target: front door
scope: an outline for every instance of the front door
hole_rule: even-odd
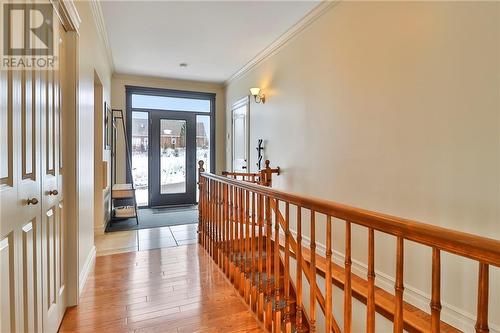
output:
[[[150,111],[151,144],[150,159],[150,206],[158,206],[196,204],[196,115],[188,112],[168,111]]]

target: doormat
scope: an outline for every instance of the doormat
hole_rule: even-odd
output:
[[[198,223],[198,211],[197,206],[189,206],[189,208],[185,207],[159,208],[138,209],[139,224],[136,224],[136,218],[115,221],[107,224],[106,232],[123,231],[130,230],[145,229],[171,226],[189,224],[194,224]]]
[[[176,212],[181,211],[198,210],[198,205],[187,205],[185,206],[163,207],[153,208],[151,208],[153,214],[161,214],[169,212]]]

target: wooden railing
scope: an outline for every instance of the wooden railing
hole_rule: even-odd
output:
[[[208,173],[200,172],[199,225],[199,241],[206,249],[240,291],[269,330],[291,332],[293,327],[299,332],[305,330],[316,332],[317,303],[325,316],[325,332],[351,332],[352,318],[353,278],[357,278],[351,271],[352,259],[352,224],[367,228],[368,262],[366,297],[366,332],[375,332],[375,314],[377,306],[375,279],[375,232],[396,236],[396,259],[395,284],[393,296],[393,312],[394,332],[403,332],[407,321],[404,309],[404,241],[408,240],[432,248],[431,302],[428,314],[430,318],[426,331],[439,332],[443,324],[440,319],[441,305],[441,251],[478,261],[477,318],[475,328],[477,333],[488,332],[488,317],[489,265],[500,267],[500,241],[344,205],[329,201],[284,192],[248,182]],[[341,219],[345,225],[343,281],[344,297],[343,329],[339,327],[332,310],[332,283],[327,283],[324,292],[316,285],[316,277],[321,270],[326,281],[339,281],[332,258],[332,218]],[[326,251],[323,258],[316,253],[317,220],[322,215]],[[309,304],[306,311],[302,297],[303,273],[309,284]],[[309,241],[306,248],[303,244],[303,232],[304,222],[309,224]],[[292,272],[289,265],[291,256],[296,260],[296,271]],[[290,297],[291,289],[295,290],[295,299],[292,305]],[[292,234],[291,223],[296,228]],[[308,217],[309,221],[303,221],[304,216]]]
[[[270,168],[270,161],[266,159],[264,169],[260,170],[261,171],[255,173],[247,172],[233,172],[223,171],[222,175],[230,178],[244,181],[270,187],[272,186],[272,175],[275,174],[280,175],[280,167],[274,168]],[[204,168],[203,161],[199,161],[199,171],[204,172]]]

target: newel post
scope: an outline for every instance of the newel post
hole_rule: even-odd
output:
[[[260,171],[261,176],[260,183],[260,184],[264,186],[271,187],[272,185],[272,174],[275,173],[280,174],[280,169],[279,167],[275,168],[274,169],[270,167],[270,161],[266,159],[265,164],[265,168]]]
[[[204,218],[203,216],[204,210],[204,196],[202,183],[202,178],[201,173],[202,173],[206,170],[202,167],[204,166],[204,161],[200,160],[198,163],[198,187],[199,191],[198,206],[199,215],[198,232],[198,243],[202,243],[203,222]]]

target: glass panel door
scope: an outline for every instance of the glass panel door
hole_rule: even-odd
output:
[[[160,194],[167,194],[186,193],[186,134],[187,120],[160,119],[160,173]]]
[[[151,122],[151,131],[150,178],[150,206],[158,206],[195,204],[196,184],[196,115],[192,113],[164,111],[155,111],[150,111]]]

